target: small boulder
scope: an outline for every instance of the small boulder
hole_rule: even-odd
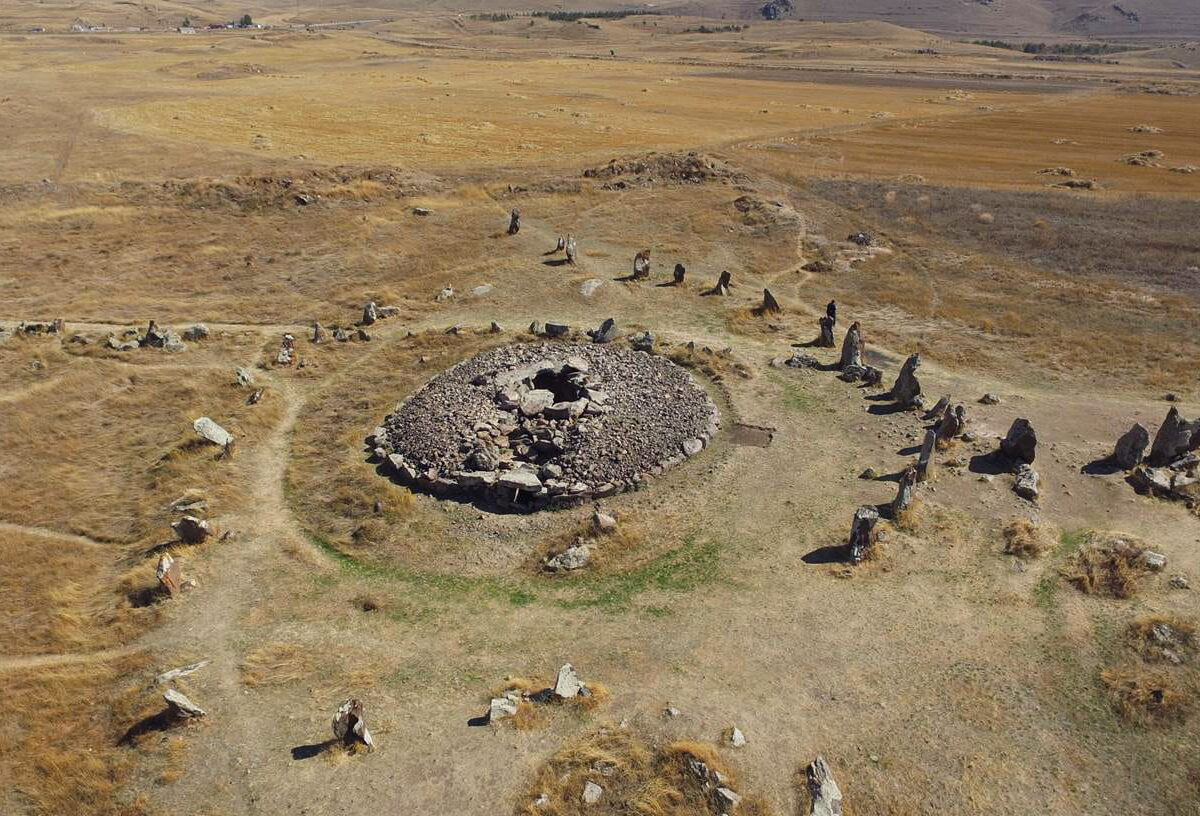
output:
[[[208,522],[190,515],[186,515],[171,525],[172,529],[182,542],[189,544],[200,544],[210,536],[210,528]]]
[[[1005,437],[1000,441],[1000,450],[1003,455],[1017,462],[1031,464],[1035,461],[1037,441],[1037,435],[1028,419],[1018,418],[1012,424]]]
[[[599,802],[604,792],[602,787],[591,781],[586,781],[582,794],[581,799],[584,804],[595,804]]]
[[[187,341],[194,342],[207,339],[210,333],[208,328],[203,324],[196,324],[186,329],[182,335],[183,339]]]
[[[842,816],[842,794],[828,766],[823,758],[819,754],[806,770],[807,787],[811,798],[810,816]]]
[[[582,683],[572,665],[568,663],[560,667],[553,690],[554,694],[561,699],[570,699],[578,696],[582,688]]]
[[[1013,489],[1017,495],[1030,501],[1036,501],[1039,495],[1039,475],[1029,463],[1021,463],[1014,472],[1015,478]]]
[[[1118,439],[1111,457],[1113,463],[1125,470],[1133,468],[1140,464],[1150,443],[1149,431],[1139,423],[1135,423],[1129,430]]]
[[[222,447],[228,447],[233,441],[233,436],[227,431],[211,419],[207,417],[200,417],[194,421],[193,425],[195,432],[208,441]]]
[[[171,717],[177,720],[184,720],[197,719],[206,716],[206,712],[190,700],[187,696],[175,689],[169,689],[163,696],[169,710]]]

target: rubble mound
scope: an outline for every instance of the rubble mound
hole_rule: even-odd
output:
[[[652,153],[636,157],[610,160],[607,164],[600,167],[586,169],[583,174],[585,178],[592,178],[605,181],[602,189],[624,189],[628,187],[643,187],[658,184],[699,184],[709,182],[744,183],[748,178],[725,162],[698,152]]]
[[[473,494],[503,508],[522,509],[575,505],[629,490],[701,451],[718,429],[718,410],[708,395],[684,369],[662,357],[605,344],[523,344],[490,349],[439,374],[390,414],[372,436],[374,455],[400,480],[439,495]]]

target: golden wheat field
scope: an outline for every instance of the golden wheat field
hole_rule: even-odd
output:
[[[153,816],[420,813],[676,816],[843,814],[1200,814],[1200,473],[1200,75],[1184,42],[1136,37],[1062,60],[881,22],[764,21],[755,9],[668,8],[554,18],[506,9],[198,4],[14,3],[0,14],[0,814]],[[523,355],[532,343],[549,362],[495,369],[476,362]],[[821,345],[821,317],[836,313],[834,346]],[[658,444],[674,454],[626,476]],[[248,13],[259,27],[206,29]],[[851,537],[856,511],[875,518]]]

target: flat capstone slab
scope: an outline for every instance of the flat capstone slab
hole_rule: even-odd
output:
[[[376,460],[392,475],[413,486],[440,495],[473,494],[501,506],[534,509],[552,505],[573,505],[627,491],[703,450],[719,428],[719,411],[707,393],[685,370],[664,357],[605,344],[542,343],[505,346],[488,350],[435,376],[385,418],[369,439]]]

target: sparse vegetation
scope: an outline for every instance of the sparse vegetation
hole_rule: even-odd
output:
[[[1026,518],[1021,518],[1012,521],[1003,528],[1004,553],[1028,560],[1041,557],[1053,544],[1055,539],[1050,530],[1044,525],[1038,524]]]
[[[1114,709],[1126,720],[1141,725],[1174,723],[1185,718],[1190,707],[1189,695],[1170,678],[1162,673],[1130,668],[1106,669],[1099,676]]]
[[[1115,534],[1092,533],[1088,537],[1086,545],[1076,553],[1064,569],[1066,579],[1086,594],[1125,599],[1132,597],[1136,592],[1141,579],[1147,571],[1142,558],[1146,546],[1134,537]]]

